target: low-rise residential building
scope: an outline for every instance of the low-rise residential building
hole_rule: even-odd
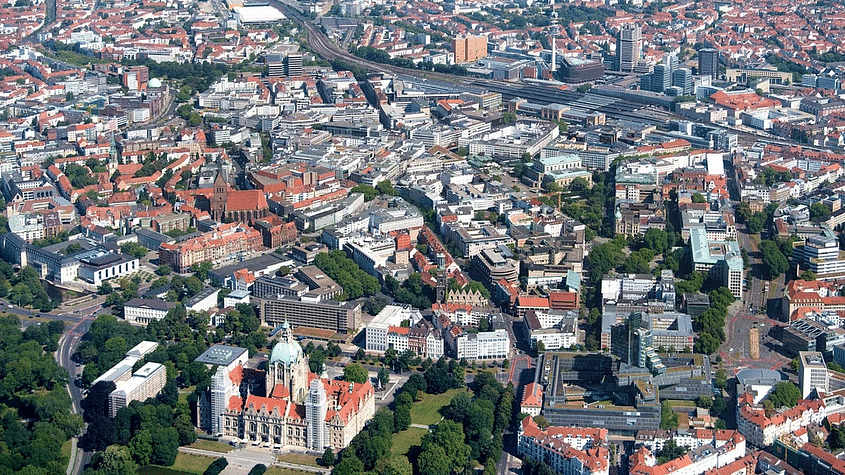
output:
[[[391,327],[400,327],[404,326],[409,327],[417,324],[423,318],[419,311],[407,306],[388,305],[383,308],[372,320],[365,328],[365,351],[384,352],[389,348],[388,343],[388,333]],[[406,325],[402,324],[407,321]]]
[[[753,397],[747,393],[739,398],[737,406],[737,429],[747,440],[749,444],[762,449],[772,444],[774,440],[785,434],[792,433],[811,424],[820,424],[828,414],[825,402],[821,400],[802,400],[793,408],[767,416],[762,406],[753,404]]]
[[[166,316],[170,309],[177,304],[156,299],[148,299],[134,298],[124,304],[124,317],[127,322],[145,326],[155,320],[161,320]]]
[[[523,318],[523,322],[532,347],[536,348],[538,343],[542,343],[545,350],[569,349],[578,342],[578,314],[574,311],[549,310],[545,312],[528,310]]]
[[[233,260],[263,249],[263,240],[260,232],[252,228],[244,227],[235,223],[221,225],[213,231],[185,241],[174,243],[161,243],[159,250],[159,260],[161,264],[170,266],[174,271],[182,273],[188,272],[193,264],[203,262],[211,262],[218,266],[228,260]]]
[[[518,452],[520,456],[527,457],[546,463],[556,473],[571,475],[608,475],[610,455],[607,446],[608,429],[583,428],[575,427],[551,427],[541,430],[531,417],[526,417],[521,423],[518,441]]]
[[[543,402],[543,388],[538,382],[531,382],[523,388],[523,395],[520,404],[520,412],[533,417],[541,414]]]
[[[654,449],[650,449],[647,445],[641,445],[629,459],[629,473],[639,475],[696,475],[728,465],[745,456],[746,448],[746,441],[742,434],[736,431],[719,431],[697,430],[691,438],[685,435],[676,435],[671,438],[677,445],[691,448],[689,452],[678,458],[659,464],[654,454]]]

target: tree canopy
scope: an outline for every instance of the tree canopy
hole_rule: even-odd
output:
[[[785,381],[776,384],[772,391],[769,395],[769,399],[776,408],[785,407],[793,408],[801,397],[801,391],[794,383]]]
[[[361,269],[353,260],[348,258],[342,250],[335,250],[328,253],[321,253],[316,256],[314,264],[340,285],[344,290],[342,297],[350,300],[359,298],[372,296],[380,290],[380,286],[378,280]]]
[[[63,443],[81,432],[83,422],[80,416],[72,414],[70,397],[64,386],[68,380],[67,372],[58,366],[51,353],[45,350],[45,345],[61,334],[63,327],[60,323],[56,325],[40,325],[47,328],[40,331],[19,331],[20,323],[16,317],[0,317],[0,380],[0,443],[3,455],[0,459],[0,473],[26,473],[37,474],[64,473],[68,460],[62,456],[61,447]]]

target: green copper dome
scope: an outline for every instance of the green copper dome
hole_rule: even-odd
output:
[[[302,347],[291,337],[290,326],[286,320],[282,327],[282,337],[278,343],[274,346],[269,360],[271,365],[280,362],[288,366],[299,361],[304,357]]]

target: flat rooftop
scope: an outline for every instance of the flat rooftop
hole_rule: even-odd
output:
[[[231,346],[219,344],[215,344],[194,360],[198,362],[211,365],[220,365],[227,366],[236,360],[245,353],[246,353],[248,349]]]

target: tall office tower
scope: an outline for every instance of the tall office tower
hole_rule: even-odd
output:
[[[672,86],[680,87],[682,91],[682,95],[688,95],[692,94],[692,75],[690,70],[686,68],[679,68],[674,71],[672,77]]]
[[[799,379],[802,396],[802,398],[806,398],[814,388],[821,392],[829,392],[829,374],[821,352],[799,352],[799,353]]]
[[[288,77],[297,76],[301,76],[303,73],[303,55],[299,53],[289,53],[285,58],[285,72]]]
[[[670,53],[664,56],[663,64],[667,65],[669,72],[670,78],[674,71],[678,69],[678,59],[675,53]]]
[[[284,67],[285,59],[283,54],[277,53],[268,53],[265,58],[265,60],[268,70],[268,77],[281,77],[285,75]]]
[[[641,28],[637,23],[631,23],[623,26],[619,33],[617,40],[617,64],[620,72],[632,72],[639,64],[642,49]]]
[[[711,48],[706,48],[699,51],[698,56],[699,54],[698,73],[702,76],[709,76],[714,79],[719,79],[719,72],[720,54],[718,50]]]
[[[455,64],[461,64],[475,61],[487,56],[487,37],[482,35],[471,37],[461,37],[453,39],[451,43],[455,58]]]
[[[671,86],[671,76],[670,67],[665,64],[658,64],[653,67],[651,91],[659,93],[663,93],[667,87]]]

